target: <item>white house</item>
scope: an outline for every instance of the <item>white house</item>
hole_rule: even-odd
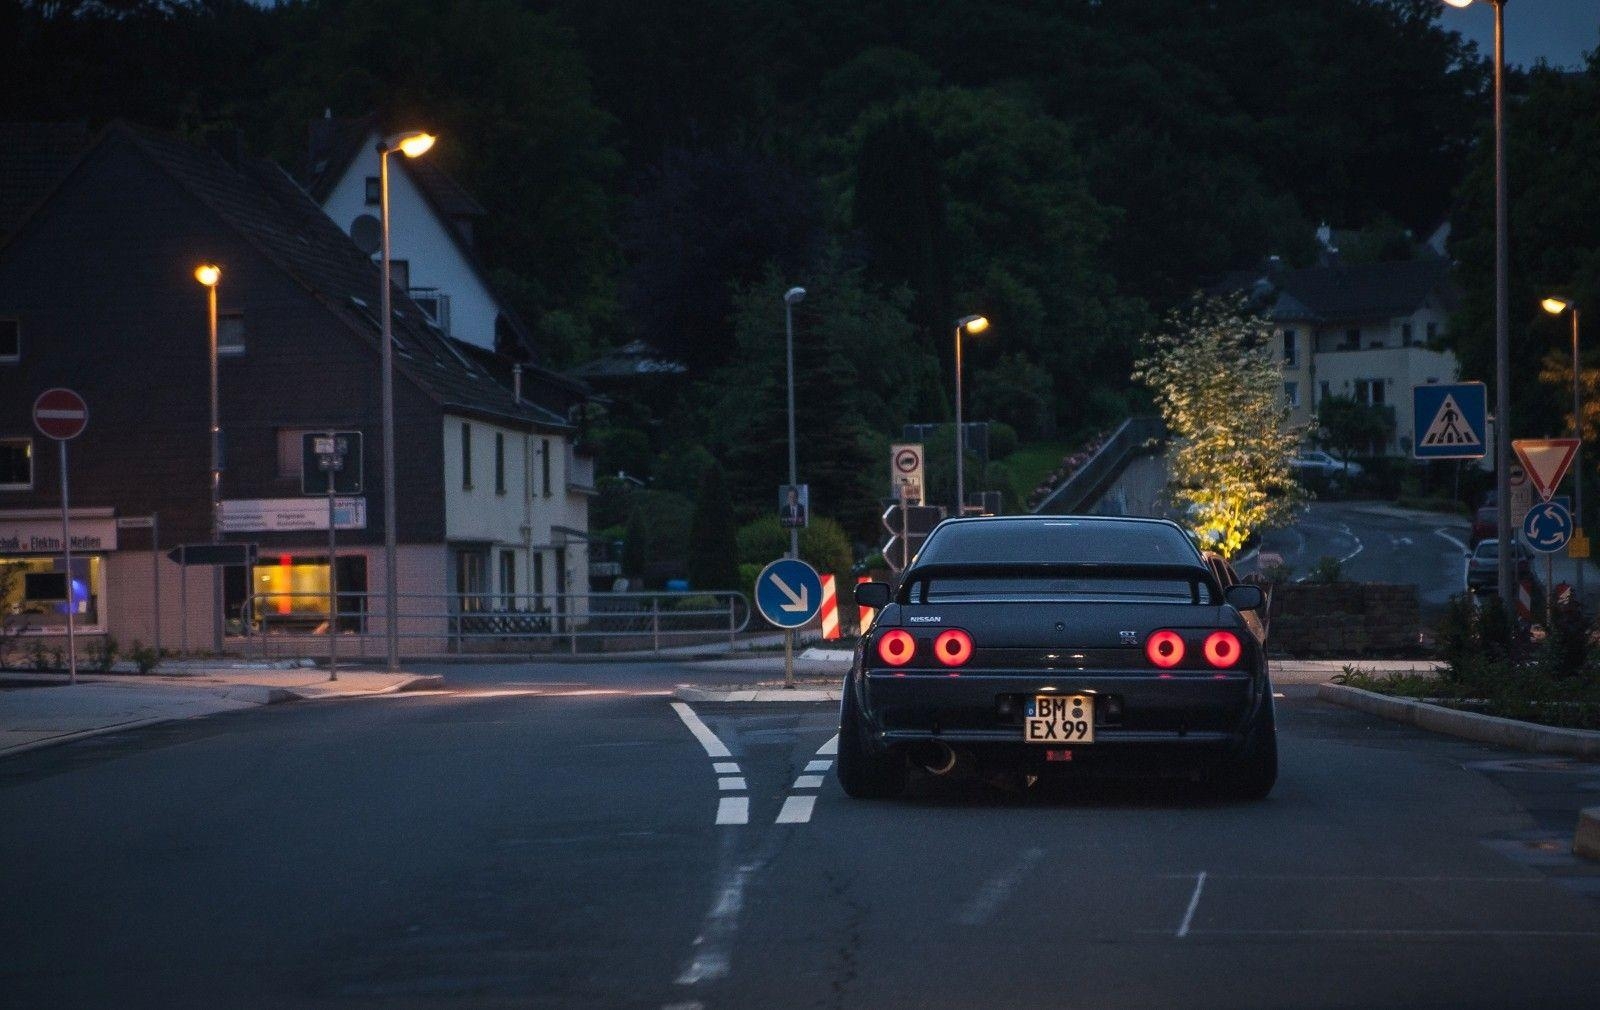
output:
[[[533,594],[555,609],[555,594],[588,592],[588,500],[594,495],[592,459],[577,445],[570,419],[589,393],[584,383],[537,366],[537,350],[529,333],[494,290],[474,248],[474,228],[485,209],[428,156],[413,159],[397,155],[389,157],[391,277],[465,355],[516,392],[516,400],[547,410],[551,420],[568,426],[568,433],[533,434],[466,416],[447,416],[445,475],[446,532],[455,591],[503,600]],[[348,234],[359,217],[379,215],[380,127],[373,116],[350,120],[326,117],[311,124],[306,188],[330,219]]]

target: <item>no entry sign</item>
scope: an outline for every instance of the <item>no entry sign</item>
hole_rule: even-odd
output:
[[[47,437],[61,441],[73,439],[80,435],[86,427],[88,416],[88,409],[82,397],[74,391],[60,387],[47,390],[39,395],[33,407],[33,420],[38,430]]]

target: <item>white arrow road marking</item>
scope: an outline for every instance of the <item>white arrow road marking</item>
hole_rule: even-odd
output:
[[[780,609],[789,613],[802,613],[809,610],[809,585],[802,585],[798,594],[774,573],[769,573],[769,579],[791,602],[787,604],[780,604]]]
[[[731,757],[731,752],[687,704],[675,701],[670,704],[689,730],[701,744],[711,758],[724,758]]]
[[[815,752],[819,755],[837,755],[838,747],[838,733],[831,738]]]

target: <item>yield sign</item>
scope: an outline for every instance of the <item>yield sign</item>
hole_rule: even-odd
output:
[[[1551,498],[1564,476],[1580,444],[1578,439],[1565,438],[1561,439],[1532,439],[1514,440],[1512,446],[1541,498],[1547,501]]]

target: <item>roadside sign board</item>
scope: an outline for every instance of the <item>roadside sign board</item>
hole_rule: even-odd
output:
[[[755,587],[755,601],[758,610],[765,619],[780,628],[791,629],[802,627],[816,617],[822,605],[823,588],[820,576],[810,565],[798,559],[782,558],[770,563],[762,569]]]
[[[362,433],[358,431],[306,432],[302,437],[302,493],[307,496],[322,496],[328,493],[329,473],[333,475],[334,493],[341,495],[357,495],[362,493],[363,449]]]
[[[1557,439],[1521,439],[1512,441],[1512,447],[1542,499],[1549,500],[1563,479],[1580,444],[1579,439],[1561,438]]]
[[[187,566],[221,566],[253,564],[257,553],[257,545],[252,543],[207,544],[184,544],[167,552],[167,556],[173,562]]]
[[[1420,384],[1413,387],[1414,458],[1423,459],[1476,459],[1484,457],[1487,443],[1487,407],[1486,388],[1483,383],[1456,383],[1452,384]]]
[[[795,484],[793,485],[781,485],[779,489],[779,508],[778,513],[781,526],[786,529],[802,529],[807,527],[809,515],[809,484]]]
[[[37,397],[33,407],[33,421],[38,430],[47,437],[60,441],[66,441],[78,437],[86,427],[88,416],[88,409],[82,397],[72,390],[58,387],[44,391]]]
[[[1590,540],[1580,529],[1576,529],[1569,540],[1568,545],[1568,557],[1575,560],[1582,560],[1590,558]]]
[[[891,464],[891,496],[905,503],[920,503],[925,499],[924,464],[924,446],[920,443],[898,443],[890,446]]]
[[[881,549],[885,561],[894,572],[902,571],[909,563],[933,529],[942,521],[946,513],[944,507],[917,505],[892,505],[882,514],[882,524],[891,536]]]
[[[1533,490],[1525,469],[1519,463],[1511,463],[1508,473],[1509,495],[1511,504],[1510,523],[1513,529],[1519,528],[1523,519],[1533,504]]]
[[[1566,547],[1574,530],[1574,523],[1565,498],[1559,498],[1536,504],[1528,513],[1521,526],[1522,538],[1531,549],[1540,553],[1551,554],[1561,551]]]

